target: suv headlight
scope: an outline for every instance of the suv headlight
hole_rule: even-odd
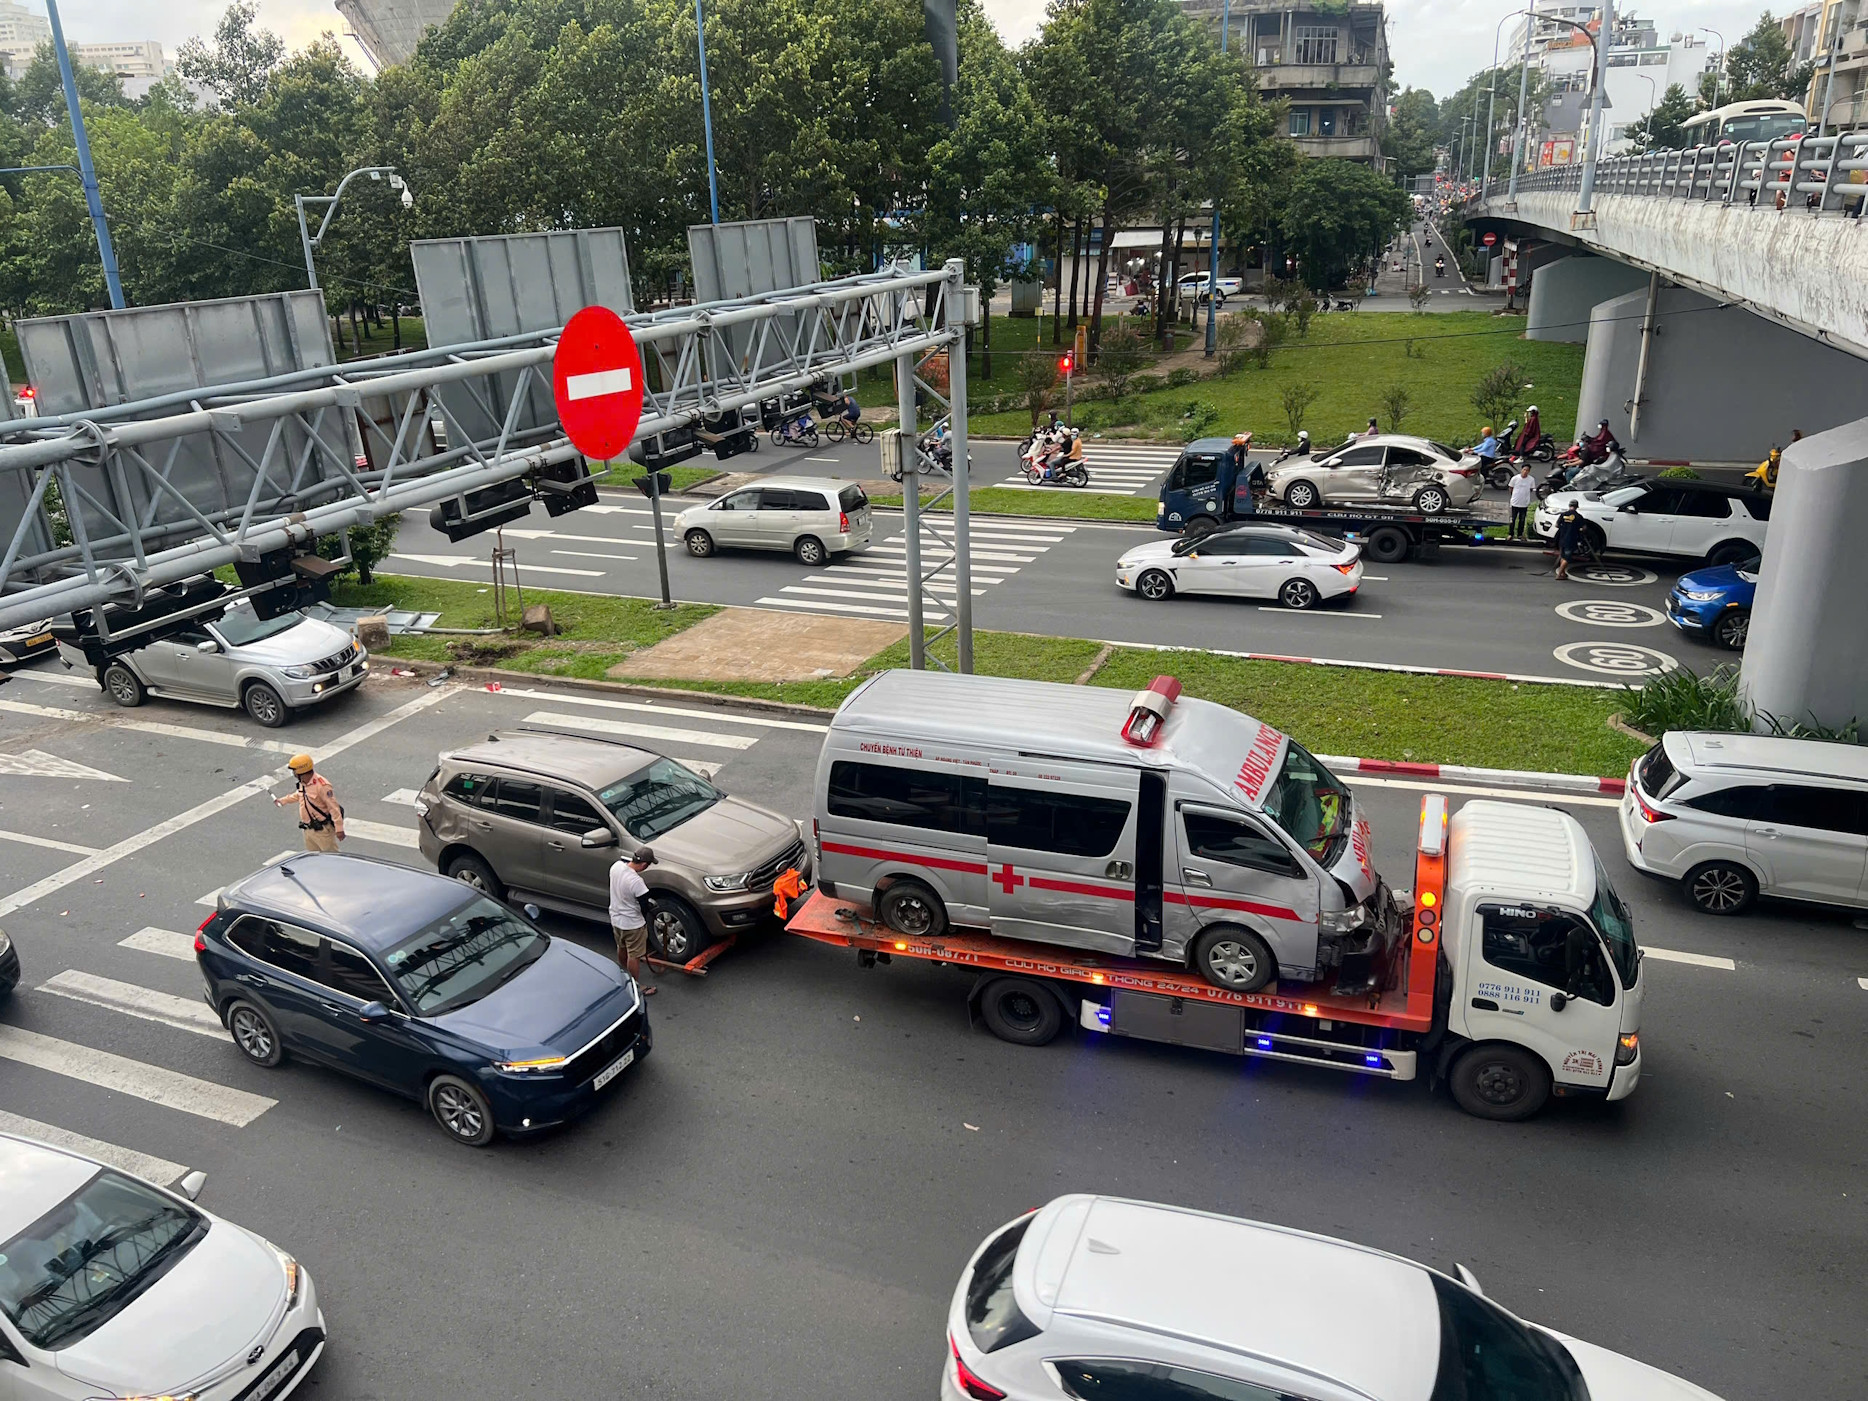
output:
[[[703,878],[708,889],[718,892],[729,892],[746,890],[750,879],[750,872],[730,875],[710,875]]]
[[[288,1288],[287,1306],[288,1310],[298,1305],[301,1289],[302,1271],[297,1261],[289,1254],[274,1247],[277,1256],[284,1270]]]
[[[309,679],[319,674],[318,668],[311,664],[300,664],[281,668],[281,674],[292,679]]]

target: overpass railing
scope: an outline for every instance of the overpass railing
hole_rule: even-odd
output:
[[[1868,192],[1868,131],[1834,136],[1815,136],[1664,151],[1612,158],[1597,163],[1595,193],[1695,200],[1732,206],[1795,209],[1859,218]],[[1579,191],[1583,166],[1573,164],[1546,168],[1519,177],[1519,193]]]

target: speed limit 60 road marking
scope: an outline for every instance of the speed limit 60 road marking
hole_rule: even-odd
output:
[[[1650,571],[1629,565],[1613,564],[1594,564],[1570,570],[1571,577],[1581,581],[1616,587],[1636,587],[1658,582],[1658,575]]]
[[[1679,666],[1677,660],[1664,652],[1630,644],[1583,641],[1566,644],[1555,649],[1553,654],[1560,662],[1585,671],[1628,679],[1662,674]]]
[[[1659,626],[1666,620],[1660,611],[1642,605],[1614,600],[1573,600],[1556,606],[1555,611],[1567,620],[1604,627],[1621,628],[1634,628]]]

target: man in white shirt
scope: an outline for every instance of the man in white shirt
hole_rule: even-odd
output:
[[[640,987],[644,996],[654,994],[656,987],[641,982],[640,966],[647,953],[647,924],[644,902],[649,892],[641,873],[656,862],[656,857],[651,848],[644,846],[627,858],[620,858],[612,865],[609,876],[609,912],[620,963]]]
[[[1529,517],[1534,491],[1534,484],[1530,465],[1527,461],[1511,480],[1509,500],[1511,511],[1508,539],[1528,539],[1531,532]]]

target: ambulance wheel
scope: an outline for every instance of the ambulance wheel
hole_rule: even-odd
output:
[[[901,879],[891,884],[878,900],[877,913],[882,923],[893,932],[916,937],[937,938],[947,930],[948,921],[943,902],[928,886],[917,880]]]
[[[1518,1046],[1497,1043],[1476,1046],[1463,1053],[1453,1066],[1449,1080],[1454,1099],[1465,1112],[1481,1118],[1502,1122],[1519,1121],[1535,1115],[1544,1105],[1551,1090],[1551,1075],[1542,1059]]]
[[[1230,991],[1251,993],[1271,984],[1277,976],[1277,963],[1269,948],[1258,935],[1243,929],[1224,927],[1206,930],[1195,942],[1193,950],[1194,969],[1210,983]]]
[[[1063,1027],[1064,1017],[1056,997],[1044,986],[1029,979],[1010,977],[993,980],[982,989],[979,998],[981,1015],[994,1035],[1005,1041],[1020,1045],[1041,1046],[1055,1039]]]

